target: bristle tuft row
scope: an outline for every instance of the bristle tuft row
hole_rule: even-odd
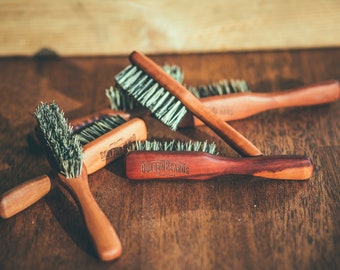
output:
[[[36,109],[35,114],[38,124],[38,128],[39,132],[42,136],[46,146],[49,151],[53,156],[54,161],[58,163],[57,165],[59,172],[67,178],[73,178],[80,175],[82,167],[82,148],[78,136],[74,135],[73,132],[72,127],[68,125],[63,113],[55,102],[48,104],[42,102]]]
[[[140,105],[132,96],[126,94],[126,92],[121,90],[119,87],[115,86],[111,86],[110,88],[105,90],[106,95],[109,100],[111,109],[115,110],[116,111],[121,110],[126,111],[136,109],[141,106]],[[177,81],[182,84],[183,82],[184,77],[183,72],[181,68],[175,65],[165,65],[161,68],[173,78]]]
[[[137,67],[131,64],[114,78],[120,87],[139,102],[142,106],[146,106],[157,118],[171,129],[175,131],[187,111],[184,105],[176,98],[154,80]]]
[[[112,116],[107,116],[99,120],[92,123],[91,125],[87,126],[78,132],[79,139],[81,144],[84,145],[96,139],[115,128],[121,125],[127,121],[120,116],[118,115],[114,115]]]
[[[206,85],[200,85],[196,87],[190,86],[188,88],[189,91],[198,98],[221,95],[231,94],[235,93],[250,92],[250,91],[247,84],[244,80],[221,80],[221,81]]]
[[[251,92],[245,80],[228,80],[224,79],[217,82],[205,85],[193,86],[185,86],[192,94],[198,98],[210,97],[211,96],[224,95],[236,93]],[[136,101],[134,97],[121,90],[120,87],[115,86],[115,87],[112,86],[108,89],[106,89],[106,95],[108,98],[110,103],[111,109],[116,110],[116,111],[121,110],[126,111],[136,109],[140,107],[140,103]],[[165,65],[161,68],[166,72],[179,83],[183,84],[184,79],[184,75],[183,70],[179,67],[175,65]],[[122,73],[126,71],[120,72]]]
[[[209,143],[206,141],[203,142],[199,141],[192,141],[184,142],[176,140],[166,141],[162,142],[156,140],[150,141],[137,141],[133,143],[128,147],[128,151],[188,151],[203,152],[215,155],[219,155],[216,149],[216,143]]]

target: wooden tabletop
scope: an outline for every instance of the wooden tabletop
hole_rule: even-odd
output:
[[[124,159],[121,158],[89,177],[90,188],[96,200],[117,231],[123,246],[123,254],[117,261],[103,262],[98,260],[77,206],[68,194],[57,186],[40,201],[12,218],[0,220],[0,269],[340,269],[340,171],[339,167],[340,145],[340,101],[325,105],[274,110],[261,113],[246,119],[229,123],[256,145],[265,155],[284,154],[306,154],[312,159],[314,166],[313,177],[307,181],[282,181],[245,176],[222,176],[203,182],[185,181],[157,181],[133,182],[124,176]],[[4,192],[29,179],[50,171],[48,163],[39,151],[28,147],[27,136],[35,127],[35,120],[32,114],[41,101],[56,101],[65,112],[68,118],[72,119],[92,113],[109,106],[104,90],[113,84],[113,76],[129,64],[127,56],[89,58],[0,58],[0,193]],[[332,79],[340,80],[340,48],[331,49],[209,54],[163,55],[149,55],[158,64],[176,64],[183,68],[186,85],[206,84],[225,78],[246,80],[253,92],[276,92]],[[145,116],[149,137],[172,138],[215,141],[221,156],[239,157],[236,153],[207,127],[187,128],[173,132],[153,118]]]

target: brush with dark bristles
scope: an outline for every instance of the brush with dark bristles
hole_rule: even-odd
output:
[[[67,123],[62,112],[55,103],[47,104],[43,103],[35,110],[35,115],[38,123],[37,134],[43,145],[51,165],[57,171],[59,180],[68,190],[78,204],[81,210],[87,227],[96,248],[98,255],[101,260],[108,261],[116,258],[121,255],[122,249],[120,241],[113,227],[94,199],[88,185],[88,176],[86,166],[83,162],[82,146],[77,135],[73,134],[72,129]]]
[[[239,153],[246,156],[257,156],[262,155],[261,151],[242,135],[203,105],[198,99],[185,88],[170,76],[155,63],[145,56],[137,52],[133,52],[130,56],[131,65],[118,74],[115,78],[117,84],[135,98],[142,105],[149,109],[153,115],[162,122],[170,127],[171,130],[176,130],[179,123],[185,115],[188,109],[196,116],[219,135],[223,139]]]
[[[83,146],[83,161],[87,169],[88,174],[92,174],[123,155],[126,151],[126,147],[131,141],[140,140],[145,140],[147,137],[147,131],[145,123],[142,119],[136,118],[126,121],[119,116],[106,116],[90,124],[83,128],[76,131],[78,137],[80,142]],[[0,196],[0,216],[3,218],[9,218],[29,207],[46,195],[52,188],[51,176],[45,174],[25,182],[9,190]]]
[[[143,142],[136,142],[129,146],[125,159],[126,175],[129,179],[134,180],[166,179],[205,180],[224,175],[250,175],[258,177],[281,180],[306,180],[310,178],[313,171],[313,167],[309,158],[305,156],[280,156],[237,158],[229,158],[217,156],[215,144],[204,142],[183,142],[173,141],[167,142],[149,141]]]

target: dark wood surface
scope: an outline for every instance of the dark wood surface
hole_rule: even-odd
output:
[[[90,186],[95,198],[117,231],[123,246],[123,256],[116,261],[105,263],[97,259],[85,227],[75,203],[66,192],[56,187],[39,202],[12,218],[0,220],[0,269],[340,269],[340,171],[339,166],[340,144],[340,101],[328,105],[300,108],[280,109],[262,113],[244,120],[229,123],[255,144],[265,155],[284,154],[306,154],[313,160],[314,172],[310,181],[276,181],[244,176],[225,176],[202,182],[176,181],[159,181],[133,182],[124,177],[124,159],[120,159],[89,177]],[[108,106],[105,89],[113,84],[113,76],[128,65],[128,58],[124,56],[114,57],[52,59],[32,58],[0,58],[0,193],[4,192],[29,179],[49,171],[49,166],[41,152],[29,148],[26,139],[28,134],[33,130],[35,123],[32,113],[40,101],[56,101],[70,119],[86,115]],[[340,49],[324,49],[320,50],[256,52],[192,55],[159,55],[150,57],[159,64],[177,64],[184,69],[186,83],[191,85],[204,84],[224,78],[244,78],[254,92],[278,91],[331,79],[340,79]],[[238,157],[236,153],[206,127],[188,128],[173,132],[152,118],[146,117],[150,137],[191,139],[215,141],[222,156]]]

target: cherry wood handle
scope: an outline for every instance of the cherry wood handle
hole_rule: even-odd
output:
[[[109,261],[120,257],[122,253],[122,245],[115,230],[106,216],[100,208],[94,198],[90,190],[88,183],[88,179],[85,164],[83,170],[80,176],[76,178],[66,178],[62,175],[58,174],[59,178],[69,191],[78,204],[82,212],[86,226],[92,239],[99,257],[102,261]]]
[[[261,112],[273,109],[301,106],[309,106],[323,104],[333,102],[340,98],[340,89],[338,81],[333,80],[289,90],[279,92],[265,93],[238,93],[219,96],[205,97],[200,99],[202,103],[219,116],[225,121],[229,121],[243,119]],[[203,122],[196,118],[193,120],[195,126],[203,125]]]
[[[49,175],[42,175],[26,182],[2,194],[0,198],[0,216],[7,219],[22,211],[36,202],[46,195],[50,191],[51,187],[51,181]]]
[[[261,151],[258,149],[247,139],[240,133],[225,122],[200,102],[194,95],[175,80],[149,58],[138,52],[135,51],[130,54],[130,61],[144,71],[177,98],[181,101],[184,106],[203,122],[213,130],[236,151],[243,156],[257,156],[262,155]]]
[[[250,175],[265,178],[287,180],[306,180],[311,177],[313,170],[313,166],[309,158],[305,156],[265,156],[246,158],[227,158],[199,152],[169,152],[147,151],[128,152],[125,159],[126,175],[130,180],[165,179],[205,180],[222,175]]]

